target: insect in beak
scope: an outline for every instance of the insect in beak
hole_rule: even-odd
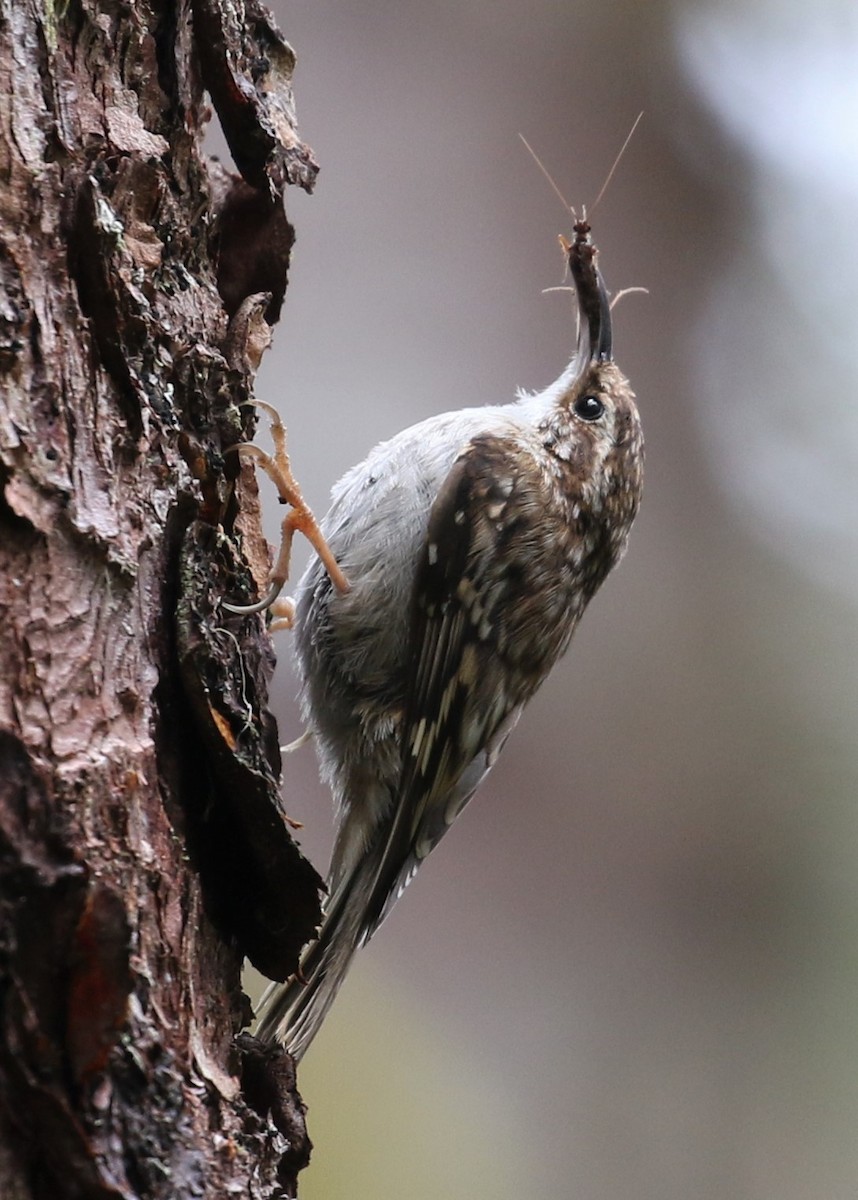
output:
[[[609,295],[597,265],[598,250],[592,240],[590,225],[584,212],[580,219],[576,219],[573,227],[574,237],[571,243],[561,235],[560,241],[568,262],[576,293],[579,310],[577,360],[582,371],[592,362],[612,361],[612,321]]]

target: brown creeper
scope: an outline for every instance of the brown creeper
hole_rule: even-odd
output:
[[[622,555],[641,495],[643,441],[632,389],[613,361],[610,306],[586,218],[575,222],[573,242],[564,242],[579,307],[578,348],[570,366],[552,386],[509,405],[468,409],[431,418],[377,447],[337,485],[322,531],[351,589],[337,592],[321,561],[313,561],[297,588],[296,645],[305,714],[316,737],[322,772],[333,790],[340,815],[323,924],[302,957],[299,974],[286,984],[270,986],[259,1008],[258,1037],[282,1039],[296,1058],[305,1051],[335,996],[354,954],[366,942],[491,768],[524,707],[565,649],[589,600]]]

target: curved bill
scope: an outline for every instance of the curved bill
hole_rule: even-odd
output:
[[[590,362],[612,361],[612,323],[609,296],[600,272],[596,264],[598,251],[592,240],[589,222],[584,218],[574,223],[574,238],[571,243],[563,241],[576,292],[580,315],[577,352],[576,356],[581,367]]]

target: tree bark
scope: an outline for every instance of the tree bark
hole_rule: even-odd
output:
[[[289,1057],[235,1036],[249,1016],[239,979],[244,955],[273,978],[286,978],[319,918],[319,878],[293,845],[280,808],[278,735],[266,701],[273,656],[261,619],[230,615],[220,601],[252,597],[265,582],[269,552],[260,535],[253,477],[227,449],[252,434],[251,379],[283,297],[292,235],[281,200],[287,182],[311,189],[317,166],[296,133],[291,89],[292,51],[256,0],[140,0],[0,0],[0,946],[0,1195],[6,1200],[41,1198],[291,1196],[310,1149]],[[243,179],[209,169],[199,152],[210,93]]]

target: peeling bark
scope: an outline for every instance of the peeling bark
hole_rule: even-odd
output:
[[[272,651],[261,620],[228,614],[219,601],[253,592],[265,579],[268,552],[260,537],[253,476],[226,450],[252,433],[251,377],[267,338],[247,315],[247,296],[274,321],[285,289],[292,234],[281,200],[287,182],[311,188],[316,164],[296,133],[291,85],[293,53],[262,6],[211,0],[175,4],[0,2],[0,716],[0,1194],[5,1198],[292,1196],[310,1148],[288,1056],[234,1038],[249,1016],[238,978],[244,954],[272,977],[286,978],[319,919],[319,879],[290,838],[280,805],[278,733],[266,703]],[[244,178],[211,178],[199,152],[208,87]]]

